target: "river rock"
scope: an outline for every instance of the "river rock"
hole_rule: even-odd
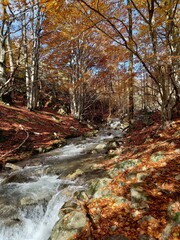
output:
[[[157,153],[152,154],[150,158],[152,162],[158,162],[160,159],[161,161],[164,156],[162,152],[160,150],[159,152],[155,152]]]
[[[107,149],[107,144],[105,143],[101,143],[97,145],[94,150],[96,150],[96,152],[102,152]]]
[[[18,209],[17,211],[18,207],[15,205],[13,205],[8,202],[7,203],[7,199],[2,199],[1,197],[0,202],[0,212],[1,220],[6,226],[10,226],[15,224],[20,223],[20,221],[18,217]]]
[[[129,181],[130,180],[136,179],[138,183],[139,182],[143,182],[144,179],[149,176],[149,173],[143,172],[131,172],[127,175],[126,179]]]
[[[61,165],[51,165],[53,166],[50,165],[46,167],[45,167],[43,171],[43,174],[48,175],[60,175],[64,169],[63,170]]]
[[[8,176],[2,181],[2,184],[13,183],[24,183],[32,181],[36,180],[35,179],[28,175],[22,172],[16,172],[12,173]]]
[[[107,150],[112,150],[110,149],[114,150],[120,146],[118,145],[120,145],[118,141],[116,141],[112,140],[114,141],[109,141],[107,145]]]
[[[83,174],[83,171],[81,169],[77,169],[74,173],[67,175],[65,178],[69,180],[73,180],[77,178],[78,177]]]
[[[112,150],[114,149],[110,149],[108,152],[108,155],[110,158],[118,156],[119,157],[120,152],[121,154],[121,150],[117,148],[118,149]]]
[[[98,132],[98,130],[95,130],[88,132],[84,134],[84,137],[90,138],[96,136]]]
[[[89,167],[93,170],[95,170],[104,169],[104,165],[100,163],[95,163],[91,165],[93,166]]]
[[[75,237],[83,231],[84,230],[85,232],[88,225],[88,221],[85,213],[74,211],[65,216],[66,217],[57,222],[53,229],[52,233],[49,239],[50,240],[62,240],[79,239]]]
[[[36,205],[41,204],[39,203],[43,204],[47,203],[51,198],[51,196],[49,197],[50,196],[46,196],[42,195],[44,196],[37,196],[39,197],[35,196],[31,196],[23,197],[20,199],[20,204],[21,206]]]
[[[108,188],[107,190],[103,189],[113,180],[109,178],[103,178],[101,179],[96,179],[92,180],[90,186],[89,184],[88,192],[87,190],[88,195],[95,197],[93,198],[98,198],[102,196],[107,195],[109,192]]]
[[[133,168],[141,163],[141,160],[137,159],[128,159],[130,160],[126,160],[118,164],[113,168],[108,171],[109,176],[112,178],[113,178],[119,174],[121,172],[123,172],[127,170],[128,169],[133,169]]]
[[[173,203],[172,203],[168,206],[167,211],[168,216],[170,219],[171,220],[175,222],[176,224],[180,224],[180,210],[179,212],[180,207],[180,203],[179,202],[175,202]]]
[[[75,126],[70,126],[70,128],[69,128],[71,132],[77,132],[77,128],[73,127]]]
[[[9,168],[16,171],[16,170],[20,170],[23,168],[21,167],[11,163],[6,163],[5,166],[7,168]]]
[[[143,191],[143,187],[142,189],[141,183],[136,183],[132,185],[130,191],[131,197],[131,201],[132,205],[134,203],[142,203],[142,202],[147,200],[147,197],[145,193]]]
[[[77,236],[82,233],[82,232],[86,234],[88,229],[89,229],[89,220],[86,216],[86,212],[84,211],[82,206],[76,201],[75,200],[71,200],[67,202],[66,202],[61,209],[59,215],[60,219],[56,224],[53,229],[50,237],[49,240],[63,240],[76,239],[76,235]]]
[[[64,216],[72,212],[73,211],[80,211],[82,210],[80,202],[76,201],[78,200],[72,196],[71,199],[64,203],[64,204],[60,210],[58,215],[60,219],[64,218]],[[78,194],[77,193],[76,191],[74,195]]]

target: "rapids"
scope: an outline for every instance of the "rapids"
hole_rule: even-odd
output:
[[[65,146],[47,153],[39,155],[31,159],[24,161],[19,164],[23,169],[0,176],[0,240],[48,240],[53,227],[59,218],[58,215],[59,210],[66,201],[71,198],[74,192],[85,187],[84,181],[75,181],[66,180],[64,177],[80,168],[83,172],[91,167],[92,163],[98,163],[100,154],[89,154],[98,144],[107,142],[115,138],[122,138],[122,132],[116,129],[119,123],[117,120],[109,124],[107,128],[100,131],[96,137],[86,138],[87,139],[79,138],[73,139]],[[8,178],[14,174],[16,178]]]

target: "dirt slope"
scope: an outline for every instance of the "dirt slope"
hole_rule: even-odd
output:
[[[60,145],[63,144],[64,139],[71,136],[79,136],[89,130],[85,125],[81,124],[71,116],[62,116],[50,110],[46,111],[39,111],[29,112],[26,108],[22,107],[15,107],[6,105],[0,102],[0,162],[1,164],[7,161],[16,161],[24,158],[36,153],[41,152],[47,151]]]

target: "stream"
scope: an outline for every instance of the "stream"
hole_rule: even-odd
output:
[[[106,126],[106,128],[102,129],[98,132],[97,136],[84,139],[80,137],[81,138],[69,139],[67,145],[47,153],[41,154],[30,159],[17,163],[23,169],[9,172],[9,171],[0,174],[0,240],[48,240],[53,227],[59,218],[58,215],[59,210],[66,201],[72,197],[75,191],[86,188],[86,181],[88,178],[99,177],[99,175],[93,175],[91,168],[92,165],[104,160],[106,156],[105,152],[93,152],[97,145],[105,143],[122,138],[122,132],[117,128],[120,123],[117,118]],[[68,180],[67,176],[75,172],[77,169],[87,174],[83,174],[74,180]]]

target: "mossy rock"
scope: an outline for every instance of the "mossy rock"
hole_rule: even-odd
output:
[[[126,160],[118,164],[113,168],[108,171],[109,176],[112,178],[116,177],[119,173],[126,171],[128,169],[133,169],[133,168],[141,163],[141,160],[137,159],[128,159],[130,160]]]
[[[164,156],[162,152],[163,151],[159,151],[159,152],[152,154],[150,158],[152,162],[157,162],[163,158]]]
[[[134,203],[139,203],[143,202],[147,200],[147,196],[146,195],[143,191],[143,189],[141,183],[136,183],[132,185],[130,190],[131,196],[131,202]]]
[[[167,209],[167,213],[170,219],[171,220],[178,224],[180,224],[180,212],[178,211],[180,206],[180,203],[179,202],[175,202],[171,204],[170,204]]]
[[[74,237],[83,232],[83,230],[87,230],[89,225],[89,221],[86,216],[86,213],[81,211],[78,211],[74,210],[76,211],[71,211],[63,216],[61,216],[61,218],[56,224],[53,229],[50,237],[49,240],[70,240],[77,239]]]
[[[103,196],[105,194],[104,190],[104,186],[105,187],[113,180],[109,178],[103,178],[101,179],[92,180],[92,181],[89,186],[87,193],[88,195],[93,196],[96,198]]]
[[[130,160],[126,160],[118,164],[117,164],[115,168],[119,169],[117,170],[126,171],[127,169],[131,169],[141,163],[141,160],[137,159],[128,159]]]

